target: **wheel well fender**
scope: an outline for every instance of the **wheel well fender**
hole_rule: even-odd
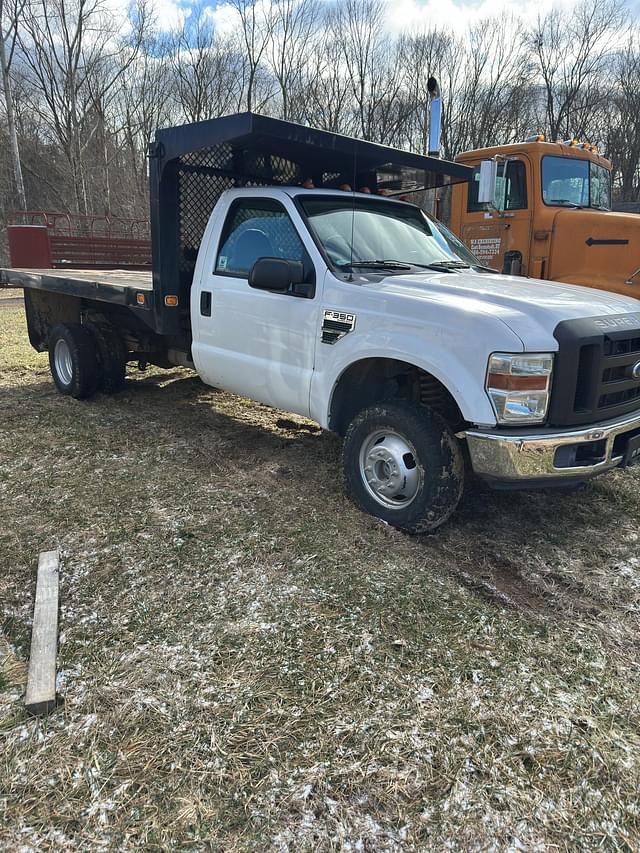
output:
[[[40,352],[47,350],[49,333],[52,328],[61,323],[80,323],[80,301],[78,297],[27,288],[24,291],[25,309],[29,339],[33,348]]]
[[[352,418],[365,407],[381,400],[402,399],[428,406],[438,412],[453,429],[460,429],[465,422],[459,406],[452,394],[440,380],[427,371],[409,362],[393,358],[373,357],[359,360],[349,365],[339,377],[334,386],[330,401],[328,421],[329,428],[343,436]]]

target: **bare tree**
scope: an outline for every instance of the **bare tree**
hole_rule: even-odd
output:
[[[27,207],[25,190],[20,157],[20,153],[15,121],[15,113],[10,72],[15,47],[18,24],[22,14],[26,0],[0,0],[0,71],[2,78],[7,118],[8,141],[11,154],[12,168],[16,194],[19,206],[25,211]]]
[[[608,109],[603,111],[602,122],[608,124],[607,139],[607,155],[613,160],[616,180],[619,184],[621,201],[640,201],[640,63],[639,30],[635,29],[627,45],[616,57],[614,68],[615,82],[610,95],[606,102]]]
[[[298,114],[300,119],[316,127],[336,132],[348,132],[353,131],[349,81],[344,73],[342,60],[343,46],[335,40],[323,21],[310,45],[308,60],[301,73]]]
[[[276,20],[274,7],[268,3],[260,3],[256,0],[228,0],[228,5],[235,13],[238,25],[237,38],[237,49],[246,73],[244,81],[244,100],[247,112],[256,111],[264,107],[273,94],[268,90],[260,92],[259,85],[262,81],[263,61],[272,39]],[[230,42],[233,50],[233,41]]]
[[[279,86],[281,102],[281,115],[284,120],[291,118],[291,100],[299,90],[304,71],[309,55],[309,47],[312,42],[319,15],[317,0],[276,0],[273,6],[273,28],[266,52],[270,68]]]
[[[112,209],[111,174],[111,161],[119,156],[119,147],[113,144],[118,138],[120,127],[114,123],[116,114],[112,107],[118,97],[118,83],[129,71],[135,61],[145,37],[149,10],[144,1],[140,0],[137,6],[132,8],[129,20],[132,28],[126,39],[119,40],[118,45],[109,43],[99,60],[87,70],[86,80],[90,107],[84,124],[82,152],[93,150],[96,156],[89,158],[98,164],[102,186],[102,205],[104,214],[110,216]]]
[[[584,0],[567,14],[554,10],[540,18],[531,36],[532,53],[543,85],[546,123],[551,140],[556,140],[584,130],[585,119],[604,96],[603,80],[626,21],[624,9],[617,0],[606,0],[595,4]]]
[[[32,106],[49,124],[64,153],[69,165],[76,210],[87,213],[88,209],[87,184],[82,153],[100,127],[101,113],[98,101],[104,100],[134,60],[139,44],[121,45],[114,38],[114,33],[121,29],[124,21],[114,17],[107,0],[27,0],[22,23],[18,36],[21,48],[20,60],[28,70],[37,97]],[[117,55],[119,63],[112,62]]]
[[[381,0],[342,0],[334,9],[329,21],[330,36],[342,47],[342,62],[349,84],[353,101],[355,124],[358,135],[365,139],[389,143],[397,132],[400,119],[398,108],[406,70],[398,64],[396,49],[387,33],[384,16],[384,7]]]
[[[145,215],[148,198],[146,159],[148,145],[158,127],[183,120],[181,115],[172,113],[172,85],[175,80],[170,61],[172,46],[156,33],[148,32],[142,48],[127,76],[120,78],[118,96],[113,108],[116,113],[116,121],[120,128],[121,147],[125,159],[123,180],[136,189],[128,212],[135,216]]]
[[[179,106],[187,121],[194,122],[225,114],[231,111],[242,95],[236,55],[216,38],[211,17],[201,9],[185,19],[180,29],[172,34],[170,60],[173,75],[172,88]]]

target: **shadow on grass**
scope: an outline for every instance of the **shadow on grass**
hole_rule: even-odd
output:
[[[311,423],[286,417],[282,413],[205,386],[196,376],[177,370],[128,378],[124,392],[111,396],[100,395],[83,403],[58,396],[51,382],[36,382],[3,389],[3,402],[16,414],[37,404],[43,417],[64,435],[66,418],[71,431],[84,423],[115,443],[123,432],[135,438],[138,448],[149,450],[159,445],[175,447],[173,459],[185,468],[215,471],[224,478],[227,471],[244,470],[272,489],[291,491],[290,503],[302,502],[335,504],[336,516],[340,511],[340,441],[335,435],[318,431]],[[634,526],[637,501],[628,496],[623,502],[615,490],[596,481],[575,492],[555,489],[520,492],[495,492],[470,476],[461,506],[447,524],[432,536],[412,538],[409,548],[442,556],[442,563],[467,587],[497,601],[543,612],[551,606],[547,593],[533,577],[538,566],[557,563],[559,552],[567,559],[587,549],[593,554],[626,515]],[[573,605],[586,611],[598,606],[573,580]],[[363,515],[363,531],[372,522]]]
[[[252,466],[273,461],[289,462],[294,454],[305,467],[305,475],[319,486],[318,467],[308,463],[312,459],[329,461],[338,465],[340,440],[332,434],[317,430],[310,422],[290,420],[276,410],[232,396],[204,385],[196,376],[168,372],[127,380],[124,390],[112,395],[97,394],[90,399],[79,401],[59,395],[51,381],[24,383],[2,389],[2,399],[9,417],[20,429],[27,425],[31,413],[37,410],[40,425],[54,427],[60,434],[86,428],[97,431],[106,442],[110,435],[129,437],[143,451],[159,445],[194,448],[197,452],[184,454],[183,465],[199,468],[214,460],[224,466]]]
[[[124,391],[110,396],[99,394],[84,402],[61,397],[51,382],[36,382],[3,389],[2,396],[8,409],[37,401],[53,405],[49,415],[72,418],[73,425],[81,422],[84,414],[92,413],[91,424],[103,430],[135,430],[136,441],[193,441],[206,457],[208,448],[201,440],[206,437],[213,445],[221,438],[224,442],[224,459],[233,464],[242,464],[248,457],[269,460],[291,450],[305,453],[304,472],[309,488],[322,487],[323,461],[339,465],[340,438],[304,420],[296,421],[275,409],[228,395],[222,391],[206,386],[195,376],[175,371],[128,379]],[[496,548],[514,545],[564,545],[581,536],[583,530],[609,532],[611,506],[608,510],[597,482],[576,491],[557,489],[522,491],[499,491],[491,489],[469,474],[463,500],[451,520],[434,535],[415,539],[428,547],[439,541],[452,546],[476,536],[484,546]],[[198,465],[204,460],[187,458],[184,463]]]

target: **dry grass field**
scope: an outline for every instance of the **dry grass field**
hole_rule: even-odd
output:
[[[494,493],[474,483],[453,520],[434,537],[410,538],[361,513],[343,497],[337,439],[296,418],[205,387],[186,370],[130,372],[125,392],[80,403],[56,394],[45,357],[29,349],[21,307],[0,304],[0,612],[0,849],[13,851],[162,850],[251,851],[477,851],[637,850],[640,846],[640,706],[639,639],[640,591],[640,469],[605,477],[576,492]],[[60,546],[62,555],[58,709],[47,719],[27,718],[22,702],[38,552]]]

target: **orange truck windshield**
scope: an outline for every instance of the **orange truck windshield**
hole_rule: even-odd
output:
[[[591,161],[561,156],[543,156],[541,170],[542,180],[542,196],[545,204],[551,206],[588,207],[604,210],[610,210],[610,174],[607,169]]]

